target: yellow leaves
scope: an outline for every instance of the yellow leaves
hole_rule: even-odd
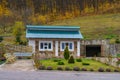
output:
[[[2,15],[7,16],[9,16],[13,13],[6,7],[8,3],[7,2],[6,0],[2,0],[1,4],[0,5],[0,16],[4,16]]]
[[[3,9],[1,5],[0,6],[0,16],[3,15]]]
[[[4,15],[7,16],[8,16],[12,15],[11,11],[7,9],[5,9]]]
[[[72,13],[66,12],[65,14],[65,18],[68,19],[72,17],[73,17]]]
[[[15,23],[13,30],[13,35],[15,36],[19,36],[23,34],[21,33],[23,33],[25,28],[23,24],[23,23],[18,21],[18,22]]]
[[[29,17],[29,18],[33,24],[45,24],[47,21],[47,17],[48,16],[44,15],[37,14],[37,15]]]
[[[46,22],[46,16],[42,15],[38,15],[37,19],[37,23],[38,22],[42,24],[45,24]]]
[[[11,16],[12,14],[12,12],[8,9],[5,7],[1,5],[0,6],[0,16],[4,16],[2,15],[7,16]]]

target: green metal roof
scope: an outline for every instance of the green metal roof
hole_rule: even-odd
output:
[[[80,30],[80,27],[76,26],[37,26],[27,25],[26,36],[28,38],[77,38],[78,39],[83,38],[82,35],[79,30]]]

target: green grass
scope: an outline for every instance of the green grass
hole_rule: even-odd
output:
[[[68,25],[79,26],[81,27],[81,31],[84,37],[84,38],[89,39],[97,39],[95,38],[100,39],[112,38],[116,38],[119,37],[120,39],[120,34],[119,36],[120,32],[120,13],[116,14],[107,14],[101,15],[85,16],[76,18],[63,20],[57,21],[50,23],[46,24],[49,25]]]
[[[120,54],[116,54],[118,55],[116,56],[120,58]]]
[[[83,59],[82,58],[82,62],[77,62],[76,63],[76,60],[74,64],[68,64],[68,61],[64,60],[66,59],[62,59],[60,60],[66,64],[64,65],[58,65],[57,62],[54,62],[54,59],[50,59],[46,60],[42,60],[39,62],[43,63],[41,64],[47,67],[50,66],[54,69],[57,69],[58,66],[64,67],[62,68],[68,67],[72,69],[74,68],[72,67],[86,68],[88,70],[92,69],[91,68],[95,70],[96,71],[101,67],[105,69],[108,68],[112,69],[112,70],[116,69],[114,67],[106,65],[107,64],[100,63],[100,62],[89,59]],[[90,63],[90,65],[82,65],[82,63],[83,62],[84,63]]]

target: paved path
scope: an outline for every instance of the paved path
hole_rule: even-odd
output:
[[[8,70],[15,71],[34,71],[33,63],[32,60],[17,60],[15,63],[11,64],[4,64],[0,65],[0,71],[4,71],[5,70],[10,71]]]
[[[102,72],[104,73],[92,72],[74,72],[58,71],[0,71],[0,80],[120,80],[120,73],[108,73]]]

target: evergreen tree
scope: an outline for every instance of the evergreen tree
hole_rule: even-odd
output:
[[[68,46],[67,45],[64,51],[64,57],[67,61],[68,60],[70,55],[69,54]]]
[[[68,61],[68,63],[75,63],[74,58],[72,55]]]

